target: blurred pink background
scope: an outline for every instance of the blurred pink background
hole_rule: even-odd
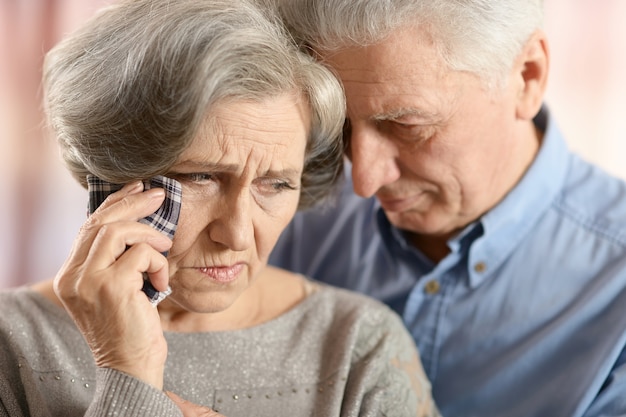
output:
[[[41,122],[39,79],[41,60],[45,51],[66,33],[77,27],[99,7],[107,3],[103,0],[0,0],[0,176],[0,232],[0,288],[12,287],[52,277],[69,252],[74,237],[85,218],[86,193],[65,171],[59,159],[53,139],[44,135]],[[626,2],[622,0],[545,0],[546,14],[546,30],[550,38],[552,59],[547,101],[569,141],[571,147],[614,174],[626,179],[626,75],[626,30],[623,23],[626,18]]]

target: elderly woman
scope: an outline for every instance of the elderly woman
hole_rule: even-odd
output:
[[[187,416],[224,414],[229,417],[296,416],[424,416],[437,414],[415,349],[399,318],[382,304],[362,296],[309,281],[304,277],[266,265],[268,256],[280,234],[296,212],[328,197],[342,170],[341,130],[345,116],[341,87],[328,70],[299,53],[277,21],[247,2],[228,0],[128,0],[102,11],[82,29],[65,40],[47,55],[44,72],[45,105],[65,162],[76,179],[90,190],[90,215],[79,233],[69,257],[54,280],[0,294],[0,390],[0,416]]]

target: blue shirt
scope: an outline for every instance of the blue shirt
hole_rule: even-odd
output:
[[[545,134],[539,153],[521,181],[498,205],[448,243],[451,253],[436,265],[408,243],[402,232],[390,224],[375,199],[362,199],[352,194],[349,180],[335,208],[299,213],[279,241],[270,262],[332,284],[360,291],[386,302],[402,316],[419,349],[423,365],[432,383],[434,398],[445,417],[530,417],[626,416],[626,219],[626,183],[611,176],[569,151],[559,130],[544,107],[534,122]]]

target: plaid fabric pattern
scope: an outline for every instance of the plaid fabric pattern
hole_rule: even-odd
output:
[[[171,239],[173,238],[178,222],[182,200],[182,188],[179,182],[170,178],[162,176],[157,176],[145,181],[144,182],[144,189],[147,190],[153,188],[163,188],[165,191],[165,200],[161,207],[154,213],[138,221],[153,227],[167,236]],[[167,252],[163,252],[164,256],[167,256]]]
[[[143,181],[145,190],[153,188],[163,188],[165,191],[165,200],[161,207],[154,213],[144,218],[138,221],[153,227],[167,236],[171,239],[173,238],[178,222],[182,200],[182,188],[180,183],[173,179],[163,176],[157,176]],[[106,198],[110,194],[119,190],[125,185],[121,184],[113,184],[92,175],[87,176],[89,198],[88,209],[88,215],[94,212]],[[143,290],[149,298],[154,307],[167,296],[171,293],[170,289],[164,292],[158,292],[152,285],[149,280],[145,277]],[[163,256],[167,256],[167,252],[163,252]]]

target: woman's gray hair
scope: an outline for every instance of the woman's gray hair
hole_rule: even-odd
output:
[[[103,10],[78,31],[61,42],[47,54],[44,66],[44,103],[49,123],[57,137],[64,161],[75,178],[85,187],[87,174],[92,174],[111,182],[122,183],[166,173],[185,149],[213,109],[223,101],[235,99],[259,101],[285,94],[297,94],[310,106],[312,119],[305,158],[300,207],[305,208],[326,198],[341,175],[343,158],[342,154],[341,131],[345,115],[345,102],[340,84],[330,71],[300,52],[278,19],[266,11],[244,0],[125,0]]]
[[[476,74],[489,85],[498,84],[503,81],[514,61],[533,32],[543,26],[543,0],[266,0],[274,3],[290,29],[299,42],[315,49],[330,51],[352,46],[365,46],[381,41],[394,29],[411,26],[424,28],[435,43],[441,56],[452,70],[465,71]]]

